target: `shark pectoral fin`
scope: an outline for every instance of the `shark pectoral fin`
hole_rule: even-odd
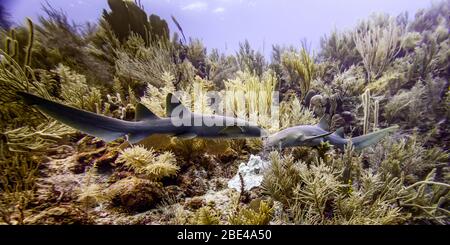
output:
[[[130,144],[135,144],[143,140],[149,136],[151,136],[147,133],[137,133],[135,134],[129,134],[128,137],[128,142],[132,143]]]
[[[184,133],[180,134],[174,135],[175,137],[188,140],[189,139],[193,139],[198,136],[196,135],[198,134],[192,133]]]
[[[327,132],[327,133],[319,135],[311,136],[306,136],[302,135],[300,138],[301,141],[310,141],[316,139],[325,137],[333,133],[331,132]]]
[[[244,133],[245,131],[242,127],[238,126],[228,126],[226,127],[219,132],[219,134],[223,135],[234,134]]]
[[[158,119],[160,118],[157,116],[144,105],[142,103],[138,103],[137,107],[136,105],[135,121],[151,120]]]

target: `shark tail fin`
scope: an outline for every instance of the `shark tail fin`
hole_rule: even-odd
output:
[[[356,150],[360,150],[364,148],[377,143],[384,137],[388,134],[392,132],[394,132],[400,127],[397,125],[386,128],[382,129],[381,129],[377,131],[364,135],[352,138],[351,137],[351,141],[353,145]]]
[[[71,107],[57,102],[51,101],[29,93],[23,92],[18,92],[17,95],[21,97],[26,104],[34,106],[47,115],[58,121],[85,133],[100,138],[105,141],[108,142],[112,141],[127,134],[126,130],[129,126],[128,122],[117,119],[111,118]]]

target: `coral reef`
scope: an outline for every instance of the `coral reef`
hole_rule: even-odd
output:
[[[218,49],[208,50],[200,40],[184,37],[182,24],[172,17],[183,38],[172,32],[164,19],[145,11],[138,1],[108,0],[109,10],[104,10],[98,24],[76,25],[63,13],[46,4],[43,15],[35,23],[28,18],[23,26],[1,25],[0,30],[0,145],[0,224],[286,224],[449,224],[450,203],[449,154],[450,141],[449,46],[449,1],[445,0],[417,12],[413,18],[376,14],[345,31],[335,30],[322,38],[319,51],[313,52],[305,45],[298,47],[274,46],[270,62],[246,40],[235,54],[223,54]],[[269,152],[263,138],[225,140],[171,137],[163,135],[154,135],[132,146],[123,138],[107,143],[77,131],[53,120],[19,99],[16,92],[27,92],[80,109],[128,121],[134,120],[139,101],[160,117],[167,116],[166,94],[181,91],[180,100],[194,112],[212,114],[224,114],[250,120],[271,134],[292,126],[317,124],[321,118],[328,120],[331,132],[337,130],[349,138],[398,124],[399,130],[377,144],[357,152],[349,143],[345,149],[337,149],[326,143],[313,147],[299,147]],[[213,101],[212,91],[225,96],[221,101]]]

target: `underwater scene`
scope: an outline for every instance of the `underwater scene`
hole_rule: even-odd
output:
[[[312,1],[256,1],[222,0],[206,1],[120,0],[74,1],[4,0],[0,7],[0,225],[46,224],[51,225],[79,224],[88,225],[328,225],[446,225],[450,223],[450,90],[450,0],[426,1],[397,6],[399,11],[386,12],[366,9],[346,24],[315,23],[304,18],[301,26],[310,25],[309,31],[303,31],[294,14],[303,5],[313,5]],[[288,12],[275,14],[266,8],[276,5]],[[281,25],[277,18],[293,21]],[[251,18],[267,19],[260,24]],[[173,13],[164,6],[178,8]],[[316,12],[320,16],[332,14]]]

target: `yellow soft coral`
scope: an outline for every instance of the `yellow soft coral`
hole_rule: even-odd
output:
[[[139,174],[143,174],[150,179],[156,181],[162,178],[176,175],[179,168],[176,164],[176,160],[174,154],[170,152],[166,152],[157,156],[153,149],[149,149],[149,150],[142,146],[138,146],[140,145],[123,150],[116,161],[118,163],[123,163],[127,167],[131,169],[135,172]]]

